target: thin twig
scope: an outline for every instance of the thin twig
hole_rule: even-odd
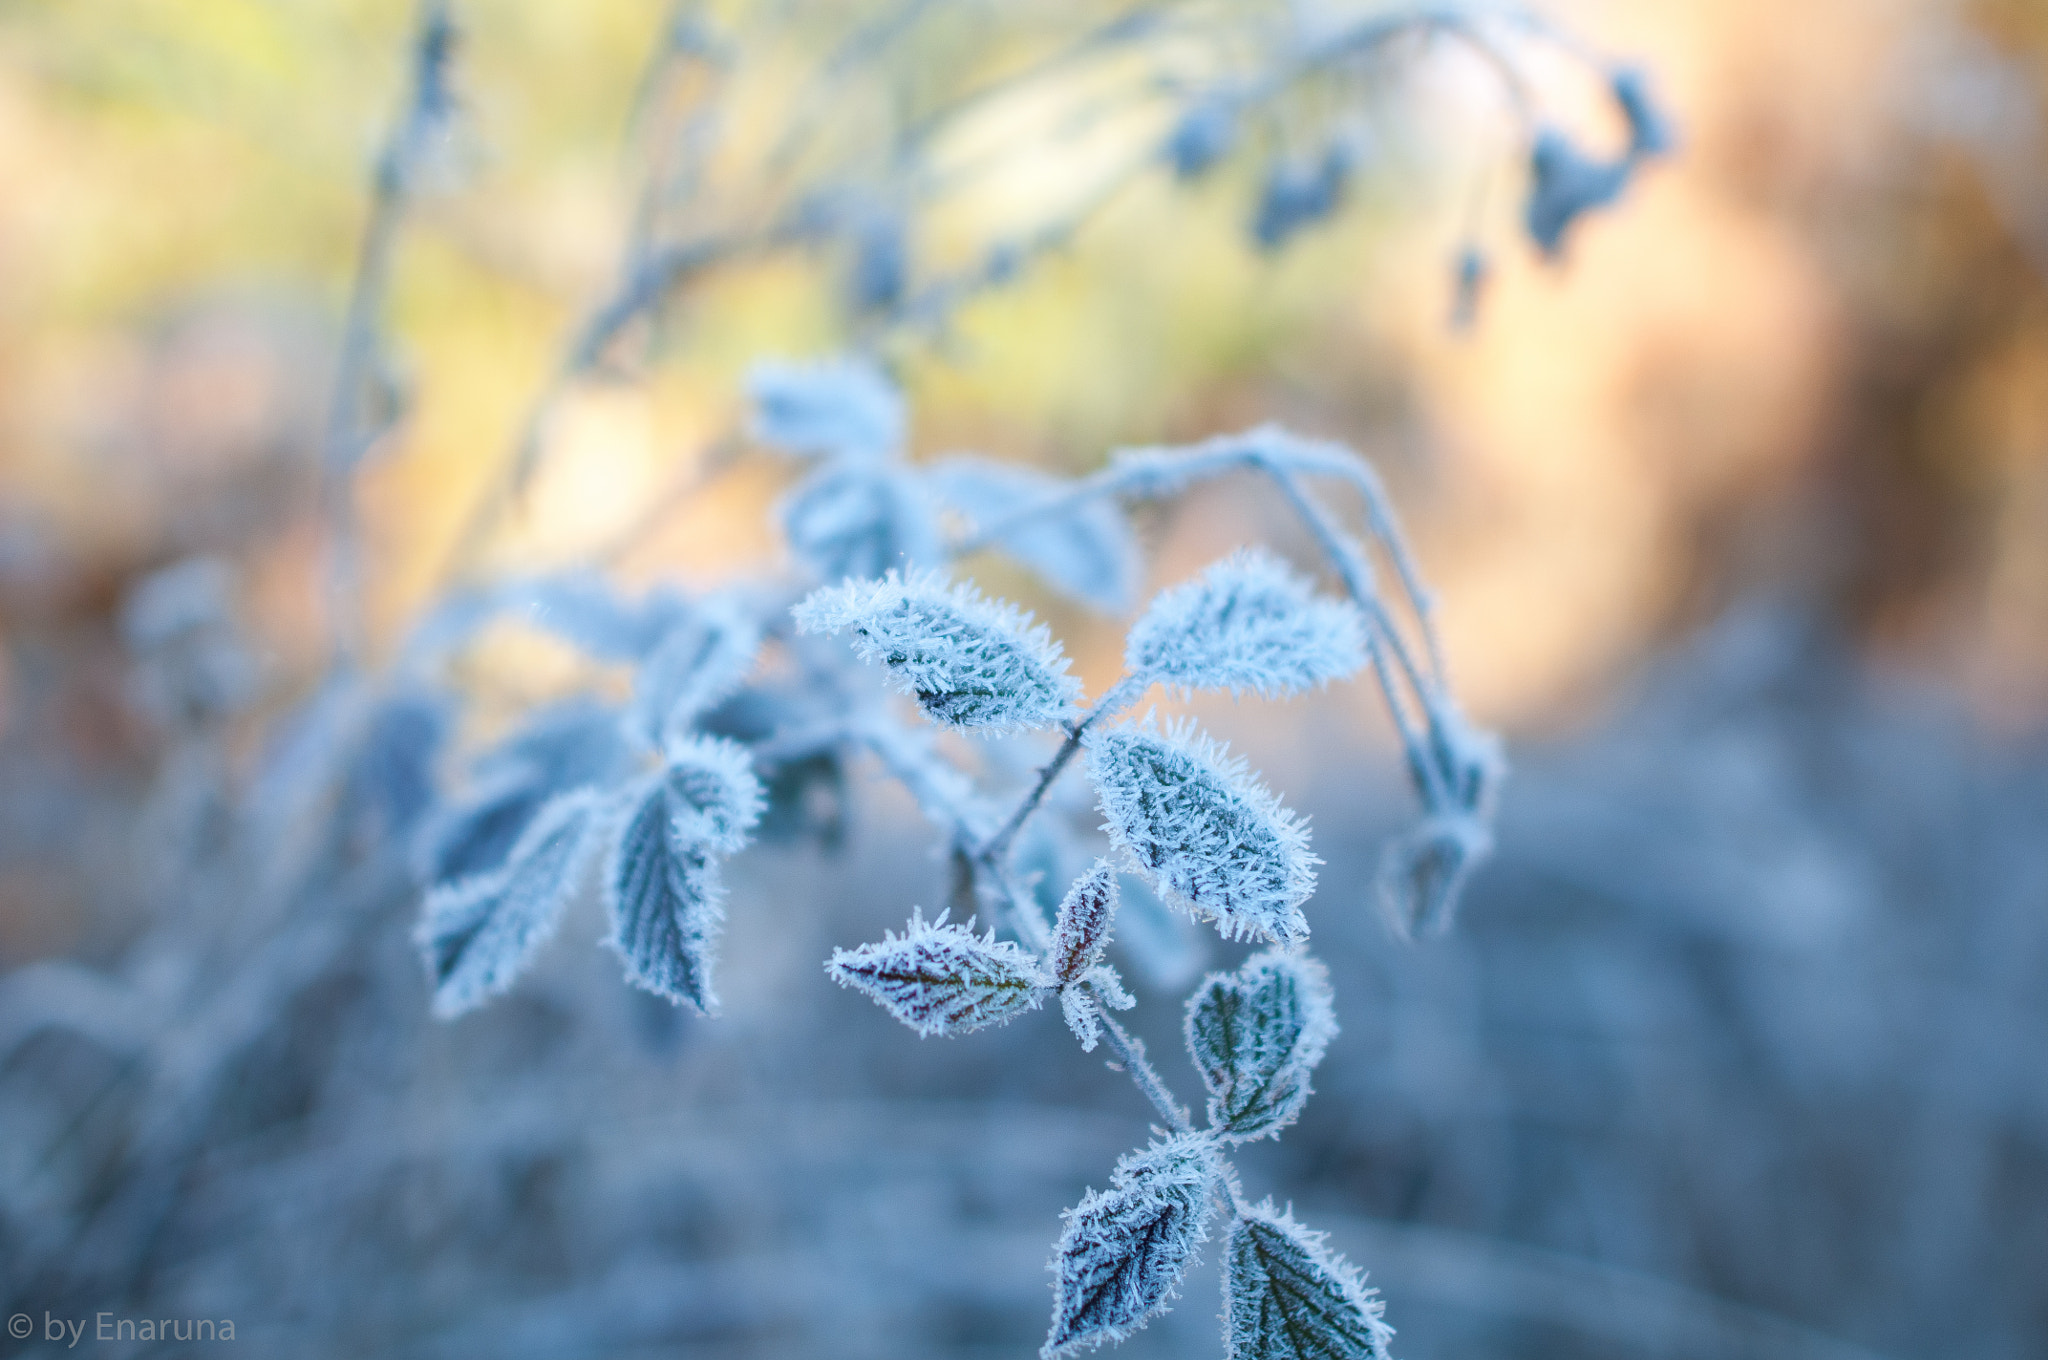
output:
[[[411,82],[403,109],[380,152],[373,179],[371,200],[350,292],[324,439],[322,499],[332,538],[328,590],[336,659],[346,664],[361,651],[363,626],[361,545],[353,498],[355,469],[390,424],[391,412],[371,412],[371,385],[381,359],[380,329],[388,298],[396,241],[411,197],[420,153],[445,121],[454,101],[448,84],[457,35],[447,0],[421,0],[416,18]]]
[[[1001,864],[1022,827],[1041,802],[1052,784],[1079,750],[1085,733],[1092,725],[1113,715],[1135,699],[1143,688],[1135,679],[1127,678],[1114,686],[1083,716],[1068,727],[1068,735],[1052,759],[1041,771],[1037,782],[1002,828],[976,851],[975,859],[994,868]]]
[[[1174,1132],[1191,1133],[1194,1127],[1191,1117],[1173,1096],[1147,1058],[1142,1040],[1128,1033],[1113,1017],[1089,985],[1087,989],[1108,1043],[1133,1082],[1166,1120]]]

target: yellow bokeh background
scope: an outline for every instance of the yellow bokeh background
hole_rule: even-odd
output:
[[[2006,182],[1928,112],[1993,59],[2039,76],[2047,25],[2028,8],[1827,0],[1790,10],[1755,0],[1558,5],[1564,24],[1650,69],[1683,128],[1683,145],[1547,265],[1515,236],[1516,147],[1469,61],[1426,55],[1389,81],[1381,103],[1402,113],[1385,164],[1337,220],[1270,258],[1244,242],[1256,164],[1187,187],[1156,178],[1125,195],[1066,252],[964,312],[943,343],[899,349],[920,457],[961,448],[1082,472],[1119,444],[1196,437],[1272,418],[1352,440],[1386,471],[1438,585],[1451,666],[1476,713],[1509,726],[1570,723],[1660,641],[1753,591],[1792,594],[1844,619],[1879,653],[1961,685],[1995,721],[2031,723],[2048,699],[2048,333],[2038,276],[2041,184]],[[400,3],[110,3],[13,8],[0,18],[0,491],[13,560],[7,627],[106,610],[123,580],[186,551],[225,548],[246,567],[252,606],[280,657],[310,663],[320,652],[322,534],[308,489],[373,157],[402,97],[410,6]],[[630,132],[636,80],[664,17],[645,0],[505,0],[462,10],[462,133],[401,235],[389,324],[413,407],[359,479],[374,635],[387,644],[443,580],[451,541],[511,452],[576,322],[615,286],[644,149]],[[573,562],[614,544],[735,424],[739,375],[754,356],[821,352],[846,340],[833,258],[792,251],[723,271],[678,296],[629,368],[572,384],[543,423],[543,466],[484,554],[489,571]],[[617,561],[625,578],[728,576],[779,551],[765,516],[790,470],[749,457],[658,518]],[[929,223],[920,246],[941,257],[1062,193],[1102,151],[1054,139]],[[1162,580],[1214,547],[1282,524],[1246,496],[1218,494],[1153,527]],[[1462,336],[1446,326],[1450,268],[1475,175],[1491,186],[1482,225],[1495,264],[1478,327]],[[790,53],[736,94],[728,140],[751,155],[803,91]],[[1591,141],[1614,135],[1586,89],[1539,58],[1538,90]],[[1037,37],[988,38],[969,26],[910,59],[1002,66]],[[1114,629],[1056,609],[1093,681],[1113,663]],[[984,136],[1029,140],[1029,101],[990,121]],[[859,123],[852,95],[827,115]]]

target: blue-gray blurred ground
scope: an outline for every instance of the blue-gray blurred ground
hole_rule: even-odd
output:
[[[1516,756],[1498,859],[1478,877],[1454,935],[1421,947],[1393,943],[1368,905],[1372,857],[1403,806],[1382,757],[1361,750],[1289,797],[1316,810],[1323,884],[1309,911],[1344,1023],[1302,1125],[1242,1157],[1249,1193],[1288,1199],[1384,1287],[1406,1360],[1555,1357],[2038,1356],[2048,1345],[2048,990],[2048,760],[2038,744],[1988,742],[1939,696],[1875,677],[1796,610],[1744,608],[1652,667],[1594,731]],[[1056,1216],[1147,1134],[1146,1110],[1124,1079],[1081,1054],[1050,1011],[971,1039],[919,1041],[821,973],[829,948],[875,937],[940,891],[923,830],[882,803],[858,815],[843,852],[752,853],[735,864],[727,1017],[696,1021],[621,986],[588,906],[514,995],[450,1027],[431,1022],[409,932],[416,903],[402,875],[324,903],[333,920],[246,1013],[148,1048],[224,1074],[173,1110],[145,1093],[180,1087],[124,1053],[118,1016],[22,1036],[0,1068],[0,1274],[9,1311],[235,1318],[242,1339],[299,1356],[1020,1356],[1043,1338]],[[14,867],[57,844],[104,856],[141,829],[61,812],[122,803],[31,723],[7,735],[1,808]],[[213,959],[259,957],[260,940],[194,935],[157,920],[155,962],[119,964],[133,1017],[173,1032],[199,1006],[178,991]],[[1178,1311],[1126,1346],[1129,1356],[1220,1356],[1214,1262],[1191,1278]],[[1176,994],[1138,978],[1144,1033],[1181,1087]],[[10,976],[9,1023],[21,1025],[23,969]]]

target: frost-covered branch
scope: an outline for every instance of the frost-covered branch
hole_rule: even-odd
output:
[[[1138,697],[1144,686],[1125,680],[1112,687],[1083,716],[1067,725],[1067,735],[1028,793],[1002,827],[977,850],[975,858],[992,867],[1003,863],[1016,837],[1054,782],[1081,749],[1083,740],[1090,728],[1114,716]]]
[[[219,795],[189,818],[164,920],[204,920],[229,949],[146,941],[173,965],[98,988],[47,972],[0,997],[0,1046],[58,1027],[107,1047],[144,1086],[129,1189],[79,1216],[74,1254],[154,1236],[271,1020],[317,989],[354,994],[350,965],[391,922],[375,909],[410,885],[422,1008],[454,1020],[523,985],[580,897],[596,898],[624,981],[693,1016],[717,1010],[720,955],[730,859],[797,836],[832,845],[849,801],[848,765],[871,761],[904,787],[944,843],[948,913],[833,953],[828,972],[924,1036],[956,1036],[1056,1009],[1086,1053],[1103,1043],[1167,1129],[1070,1210],[1059,1241],[1050,1356],[1120,1338],[1167,1307],[1195,1250],[1222,1214],[1231,1355],[1246,1360],[1313,1354],[1385,1356],[1378,1302],[1312,1232],[1240,1193],[1230,1149],[1292,1123],[1336,1025],[1325,975],[1309,955],[1317,864],[1305,819],[1207,732],[1130,711],[1151,687],[1282,699],[1371,669],[1397,726],[1426,817],[1383,858],[1380,889],[1402,929],[1440,929],[1487,840],[1499,756],[1453,704],[1426,587],[1376,474],[1350,450],[1267,428],[1178,448],[1126,449],[1078,481],[976,457],[914,460],[907,404],[884,360],[915,356],[973,301],[1070,243],[1148,175],[1190,182],[1246,147],[1265,164],[1249,239],[1266,251],[1335,216],[1364,162],[1350,130],[1363,63],[1445,36],[1492,63],[1529,140],[1528,238],[1547,256],[1673,139],[1638,73],[1598,68],[1630,132],[1620,157],[1591,155],[1543,124],[1515,64],[1515,15],[1448,5],[1398,9],[1329,31],[1246,7],[1133,7],[1003,72],[910,69],[920,27],[948,7],[894,0],[832,44],[760,148],[720,141],[718,121],[785,9],[678,5],[658,36],[631,120],[646,163],[614,278],[568,333],[516,439],[455,541],[441,590],[380,673],[361,665],[354,476],[400,411],[383,330],[400,228],[452,119],[455,29],[446,0],[421,0],[409,97],[377,167],[327,427],[324,492],[335,527],[336,664],[231,799],[227,721],[254,689],[214,568],[179,569],[139,593],[129,638],[153,701],[176,733],[163,787]],[[782,459],[792,484],[774,508],[789,554],[751,581],[710,591],[664,582],[633,593],[589,567],[488,581],[482,552],[533,486],[562,399],[647,335],[667,341],[672,304],[719,271],[802,251],[845,270],[838,359],[756,366],[749,413],[593,559],[606,564],[715,471],[756,452]],[[1242,471],[1272,480],[1344,586],[1340,595],[1258,551],[1233,554],[1158,593],[1130,623],[1121,678],[1089,706],[1048,628],[951,574],[970,552],[998,550],[1078,605],[1128,617],[1144,580],[1143,554],[1123,508]],[[1138,1004],[1118,974],[1138,897],[1259,949],[1188,997],[1183,1035],[1207,1102],[1184,1104],[1119,1012]],[[1036,222],[1001,222],[950,266],[920,253],[940,210],[1047,143],[1062,147],[1160,120]],[[500,621],[549,633],[588,663],[576,694],[475,721],[464,705],[494,690],[466,650]],[[192,1001],[179,1024],[88,1022],[92,1007],[143,1008],[155,977],[183,978]],[[886,101],[879,143],[840,156],[836,109],[856,84]],[[1013,121],[1017,131],[976,159],[972,133]]]

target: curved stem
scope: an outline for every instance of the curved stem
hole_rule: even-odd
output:
[[[1427,749],[1401,699],[1385,658],[1390,651],[1402,667],[1427,722],[1434,720],[1429,706],[1434,687],[1422,678],[1365,572],[1366,564],[1327,511],[1287,467],[1268,460],[1263,467],[1337,567],[1352,598],[1373,622],[1367,640],[1368,656],[1412,768],[1425,784],[1425,801],[1434,807],[1443,792],[1435,763],[1427,758]]]

